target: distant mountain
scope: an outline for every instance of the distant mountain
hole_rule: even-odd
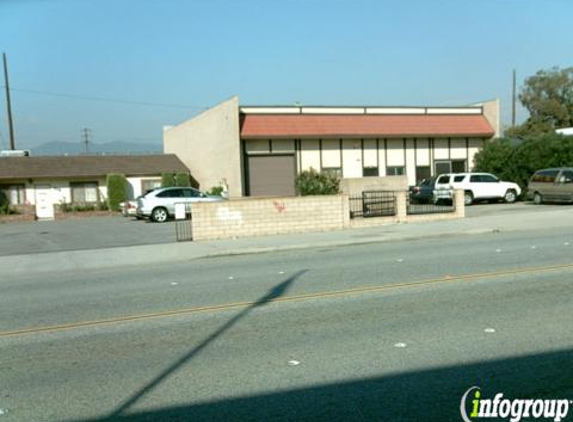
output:
[[[132,155],[159,153],[163,153],[163,148],[161,143],[143,143],[120,141],[115,141],[104,143],[89,143],[89,154],[111,154],[115,155],[122,154],[134,154]],[[85,145],[78,143],[54,141],[39,145],[31,149],[31,155],[35,156],[52,155],[81,155],[85,154]]]

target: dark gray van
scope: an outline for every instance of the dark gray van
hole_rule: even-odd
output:
[[[533,199],[534,204],[540,204],[544,202],[564,202],[573,203],[573,168],[557,168],[538,170],[532,177],[528,186],[528,196]]]

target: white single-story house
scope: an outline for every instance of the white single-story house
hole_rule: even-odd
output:
[[[500,134],[499,101],[495,100],[468,106],[452,107],[387,107],[369,106],[363,107],[285,106],[240,106],[238,97],[234,97],[177,126],[164,128],[164,152],[176,154],[189,169],[202,188],[207,189],[227,183],[230,196],[293,195],[296,174],[311,168],[324,172],[335,172],[343,178],[377,177],[395,175],[406,175],[410,185],[435,174],[472,170],[474,156],[487,141]]]
[[[62,156],[40,156],[0,157],[0,190],[6,194],[11,205],[35,205],[38,190],[42,190],[43,197],[47,196],[54,205],[63,204],[96,204],[107,200],[106,178],[108,174],[123,174],[127,177],[129,199],[135,198],[143,192],[161,186],[161,173],[189,173],[188,169],[177,156],[171,154],[159,155],[110,155]]]

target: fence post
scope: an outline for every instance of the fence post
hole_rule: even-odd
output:
[[[341,194],[340,196],[342,204],[342,228],[346,228],[350,227],[350,198],[348,194]]]
[[[407,217],[407,191],[395,191],[396,205],[396,217],[399,222],[406,221]]]
[[[454,199],[455,211],[456,217],[460,218],[464,218],[465,216],[464,190],[460,189],[456,189],[454,192]]]

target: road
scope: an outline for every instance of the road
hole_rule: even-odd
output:
[[[337,421],[451,421],[460,420],[460,398],[471,386],[480,386],[484,398],[501,392],[508,398],[573,398],[573,366],[572,229],[515,232],[228,257],[77,273],[56,273],[0,279],[0,421],[288,421],[308,420]]]

